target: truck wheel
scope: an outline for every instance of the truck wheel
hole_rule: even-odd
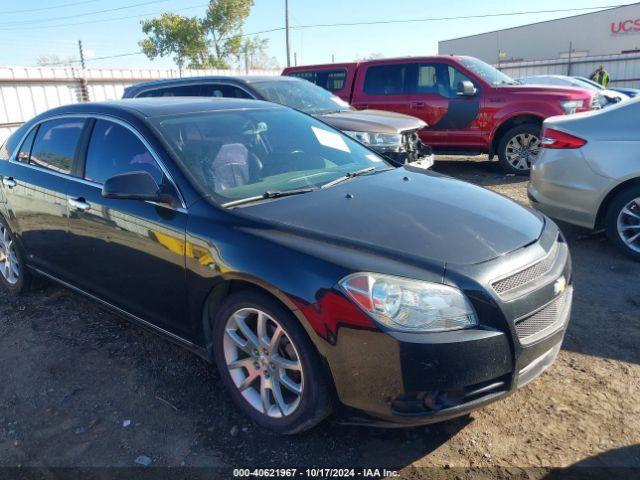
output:
[[[253,420],[260,425],[281,434],[295,434],[311,428],[328,416],[331,411],[329,380],[314,346],[293,315],[271,298],[260,292],[247,290],[233,293],[225,301],[214,318],[213,327],[214,355],[218,369],[235,403]]]
[[[504,171],[507,173],[519,175],[529,175],[531,166],[537,157],[540,147],[540,126],[532,123],[528,123],[514,127],[505,133],[500,140],[498,148],[498,154],[500,163]]]
[[[607,210],[605,221],[605,225],[607,236],[618,249],[633,259],[640,261],[640,186],[636,185],[623,190],[613,199]]]

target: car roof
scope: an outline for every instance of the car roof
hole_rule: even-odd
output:
[[[212,111],[267,108],[287,108],[283,106],[259,100],[218,97],[153,97],[149,98],[139,98],[116,100],[101,102],[88,102],[73,104],[55,108],[44,113],[45,116],[80,113],[89,114],[107,114],[128,113],[140,117],[149,118],[168,115]]]
[[[279,81],[283,82],[300,81],[304,81],[299,79],[291,77],[274,75],[270,76],[265,75],[259,76],[199,76],[176,78],[164,79],[138,83],[127,88],[124,92],[137,91],[155,87],[159,87],[171,85],[193,84],[202,82],[206,83],[213,82],[224,82],[242,84],[252,84],[267,81]]]

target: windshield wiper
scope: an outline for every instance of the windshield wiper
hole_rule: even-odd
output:
[[[298,189],[282,190],[266,191],[261,195],[232,201],[224,203],[220,206],[225,207],[229,207],[247,203],[249,203],[266,199],[277,198],[294,195],[308,193],[317,190],[316,188],[300,188]]]
[[[346,173],[345,175],[337,178],[321,186],[320,188],[327,188],[336,185],[345,181],[352,178],[370,173],[376,172],[376,173],[393,169],[394,168],[382,169],[376,170],[375,167],[368,167],[355,171]]]

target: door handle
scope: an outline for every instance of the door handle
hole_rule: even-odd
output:
[[[17,186],[17,182],[11,177],[6,177],[2,179],[2,181],[3,185],[10,189],[13,188]]]
[[[425,107],[426,105],[426,103],[424,102],[414,102],[411,104],[411,108],[417,109],[421,109]]]
[[[77,210],[82,211],[88,211],[91,209],[91,205],[83,199],[82,198],[78,199],[74,199],[70,198],[68,201],[69,206]]]

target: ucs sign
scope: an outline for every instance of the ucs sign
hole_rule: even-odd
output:
[[[610,27],[612,35],[613,34],[640,33],[640,19],[628,19],[616,22],[612,22]]]

